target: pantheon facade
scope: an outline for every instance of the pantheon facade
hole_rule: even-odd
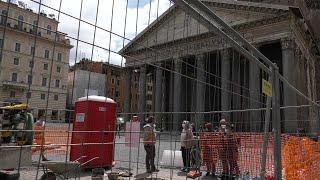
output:
[[[262,93],[262,79],[267,79],[268,75],[255,64],[248,60],[236,51],[227,41],[216,35],[187,14],[178,7],[174,5],[152,23],[119,52],[126,58],[127,80],[127,87],[125,112],[131,113],[131,96],[130,92],[132,72],[137,70],[140,74],[139,79],[139,99],[138,106],[139,112],[146,112],[146,76],[152,73],[154,86],[153,92],[153,112],[158,122],[167,129],[179,130],[182,119],[194,121],[198,127],[206,121],[217,123],[220,118],[225,118],[234,123],[237,129],[244,131],[262,131],[264,120],[264,111],[259,109],[265,107],[266,98]],[[214,12],[243,36],[273,62],[277,64],[280,72],[288,81],[312,100],[317,101],[317,67],[320,59],[314,27],[308,25],[303,9],[289,1],[274,3],[225,0],[204,0],[203,2]],[[299,128],[314,132],[318,130],[317,108],[310,107],[306,108],[298,108],[294,106],[309,105],[308,101],[295,93],[286,86],[281,83],[281,106],[292,106],[281,110],[282,132],[295,132]],[[244,110],[253,109],[249,111],[235,112],[229,110]],[[145,118],[146,114],[140,114],[140,118]],[[175,112],[165,114],[156,112]],[[308,9],[305,3],[303,8]]]

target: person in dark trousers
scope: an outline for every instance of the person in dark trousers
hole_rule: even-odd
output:
[[[196,132],[196,127],[194,123],[191,123],[191,126],[192,132],[194,136],[191,149],[190,155],[190,159],[191,167],[196,170],[198,170],[200,169],[201,161],[199,146],[199,138],[200,134],[197,130]]]
[[[219,158],[222,162],[223,170],[222,174],[223,178],[226,178],[230,176],[238,176],[240,175],[239,168],[237,163],[238,157],[238,143],[229,123],[224,119],[223,118],[220,122],[220,126],[218,138],[218,147],[219,145],[218,152]]]
[[[144,134],[144,139],[143,139],[145,151],[146,151],[146,167],[147,173],[157,172],[160,170],[156,169],[154,161],[155,157],[155,148],[156,138],[154,130],[154,119],[151,115],[146,121],[146,123],[143,128]]]
[[[182,125],[181,140],[181,150],[182,154],[183,162],[184,167],[181,170],[181,171],[186,172],[188,172],[190,167],[190,153],[193,143],[193,134],[190,125],[189,121],[183,121]]]
[[[212,124],[210,123],[206,123],[205,126],[205,130],[206,130],[203,135],[204,139],[203,140],[203,155],[202,155],[204,163],[205,164],[207,169],[205,170],[207,171],[206,176],[209,176],[210,174],[215,177],[216,169],[217,154],[216,149],[210,142],[214,138]]]

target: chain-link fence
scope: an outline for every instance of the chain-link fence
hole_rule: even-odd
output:
[[[175,0],[95,0],[59,1],[43,0],[17,1],[0,2],[1,19],[0,26],[1,64],[0,87],[1,115],[0,178],[41,179],[95,178],[154,179],[185,179],[189,178],[210,179],[317,179],[320,159],[319,124],[317,97],[317,49],[310,48],[314,42],[312,35],[301,34],[307,26],[302,23],[303,19],[295,8],[270,2],[228,1],[213,0],[207,1]]]

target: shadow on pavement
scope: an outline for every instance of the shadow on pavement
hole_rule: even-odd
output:
[[[210,176],[203,176],[202,175],[201,180],[218,180],[219,178],[218,177]]]
[[[185,172],[179,172],[178,171],[177,176],[186,176],[188,174]]]
[[[143,179],[148,177],[152,174],[150,173],[145,172],[145,173],[138,174],[135,176],[133,176],[137,179]]]

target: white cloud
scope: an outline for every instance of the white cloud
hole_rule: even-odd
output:
[[[91,58],[96,61],[108,61],[108,51],[104,49],[109,49],[110,44],[110,51],[118,52],[123,46],[124,38],[116,35],[124,36],[129,39],[133,39],[135,35],[142,31],[144,29],[153,21],[167,9],[169,8],[170,4],[169,0],[146,0],[142,1],[138,9],[138,18],[137,15],[137,10],[136,6],[137,0],[129,0],[130,7],[127,10],[127,19],[126,16],[126,8],[127,0],[114,0],[112,30],[111,28],[112,6],[113,0],[99,0],[98,14],[97,11],[97,6],[98,0],[83,0],[83,7],[81,19],[94,25],[92,25],[82,22],[80,23],[79,40],[90,43],[93,43],[94,37],[94,26],[97,14],[97,26],[98,26],[106,30],[96,29],[96,32],[94,44],[102,48],[95,47],[81,42],[78,45],[78,56],[77,61],[83,57]],[[77,39],[79,21],[76,18],[79,18],[80,14],[81,0],[62,0],[61,7],[61,12],[59,18],[59,31],[67,33],[71,38],[71,44],[75,47],[71,50],[70,59],[70,63],[73,64],[75,60],[76,48],[76,40],[72,40],[72,38]],[[59,9],[60,1],[58,0],[42,0],[41,3],[50,7],[57,9]],[[110,63],[119,64],[117,65],[123,64],[121,56],[111,52],[110,59]],[[37,12],[38,4],[33,2],[30,0],[24,0],[24,2]],[[48,14],[55,14],[55,17],[58,18],[58,12],[42,6],[41,8]],[[111,43],[109,43],[110,35],[109,31],[118,35],[111,34]],[[70,17],[68,15],[75,17],[75,18]],[[91,53],[93,47],[93,54]],[[37,0],[38,3],[41,0]],[[149,17],[149,12],[150,14],[150,20]]]

